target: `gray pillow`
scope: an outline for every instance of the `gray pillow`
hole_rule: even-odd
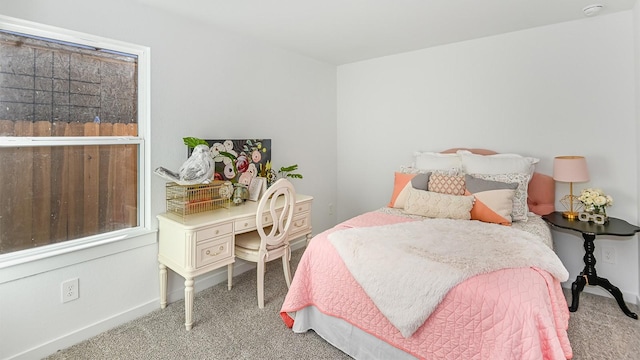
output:
[[[428,183],[431,173],[432,172],[428,172],[426,173],[422,173],[418,174],[412,179],[411,180],[411,184],[414,189],[427,191]]]
[[[497,181],[480,179],[467,174],[465,176],[465,186],[467,190],[471,193],[476,193],[484,191],[495,190],[509,189],[514,190],[518,188],[518,183],[508,183]]]

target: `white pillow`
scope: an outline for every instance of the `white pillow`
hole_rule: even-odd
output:
[[[517,173],[526,174],[531,177],[535,169],[535,164],[539,162],[539,158],[528,157],[524,157],[520,155],[514,154],[477,155],[465,150],[458,150],[457,152],[460,156],[464,172],[468,174],[498,174]]]
[[[410,188],[404,207],[406,213],[433,218],[447,218],[452,219],[471,220],[470,212],[474,203],[474,196],[463,196],[444,194]]]
[[[438,170],[453,169],[451,168],[462,169],[462,163],[459,155],[454,153],[447,153],[447,154],[432,152],[416,152],[413,154],[414,158],[413,167],[419,169]]]

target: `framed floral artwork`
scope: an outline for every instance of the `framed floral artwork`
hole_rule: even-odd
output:
[[[215,173],[214,178],[220,180],[226,180],[236,183],[240,183],[249,186],[254,178],[258,176],[264,176],[271,165],[271,139],[204,139],[209,144],[211,155],[215,162]]]

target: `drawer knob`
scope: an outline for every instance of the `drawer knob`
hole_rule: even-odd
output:
[[[224,247],[225,246],[221,245],[218,250],[220,251],[213,253],[212,254],[211,250],[207,250],[206,253],[206,255],[212,256],[216,256],[220,254],[221,254],[224,249]]]

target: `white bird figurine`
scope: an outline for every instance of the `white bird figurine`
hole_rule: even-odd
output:
[[[191,155],[182,165],[176,173],[163,167],[159,167],[155,169],[154,173],[165,179],[175,182],[180,185],[185,185],[206,184],[211,182],[215,169],[215,161],[210,157],[209,147],[206,145],[199,145],[195,146]]]

